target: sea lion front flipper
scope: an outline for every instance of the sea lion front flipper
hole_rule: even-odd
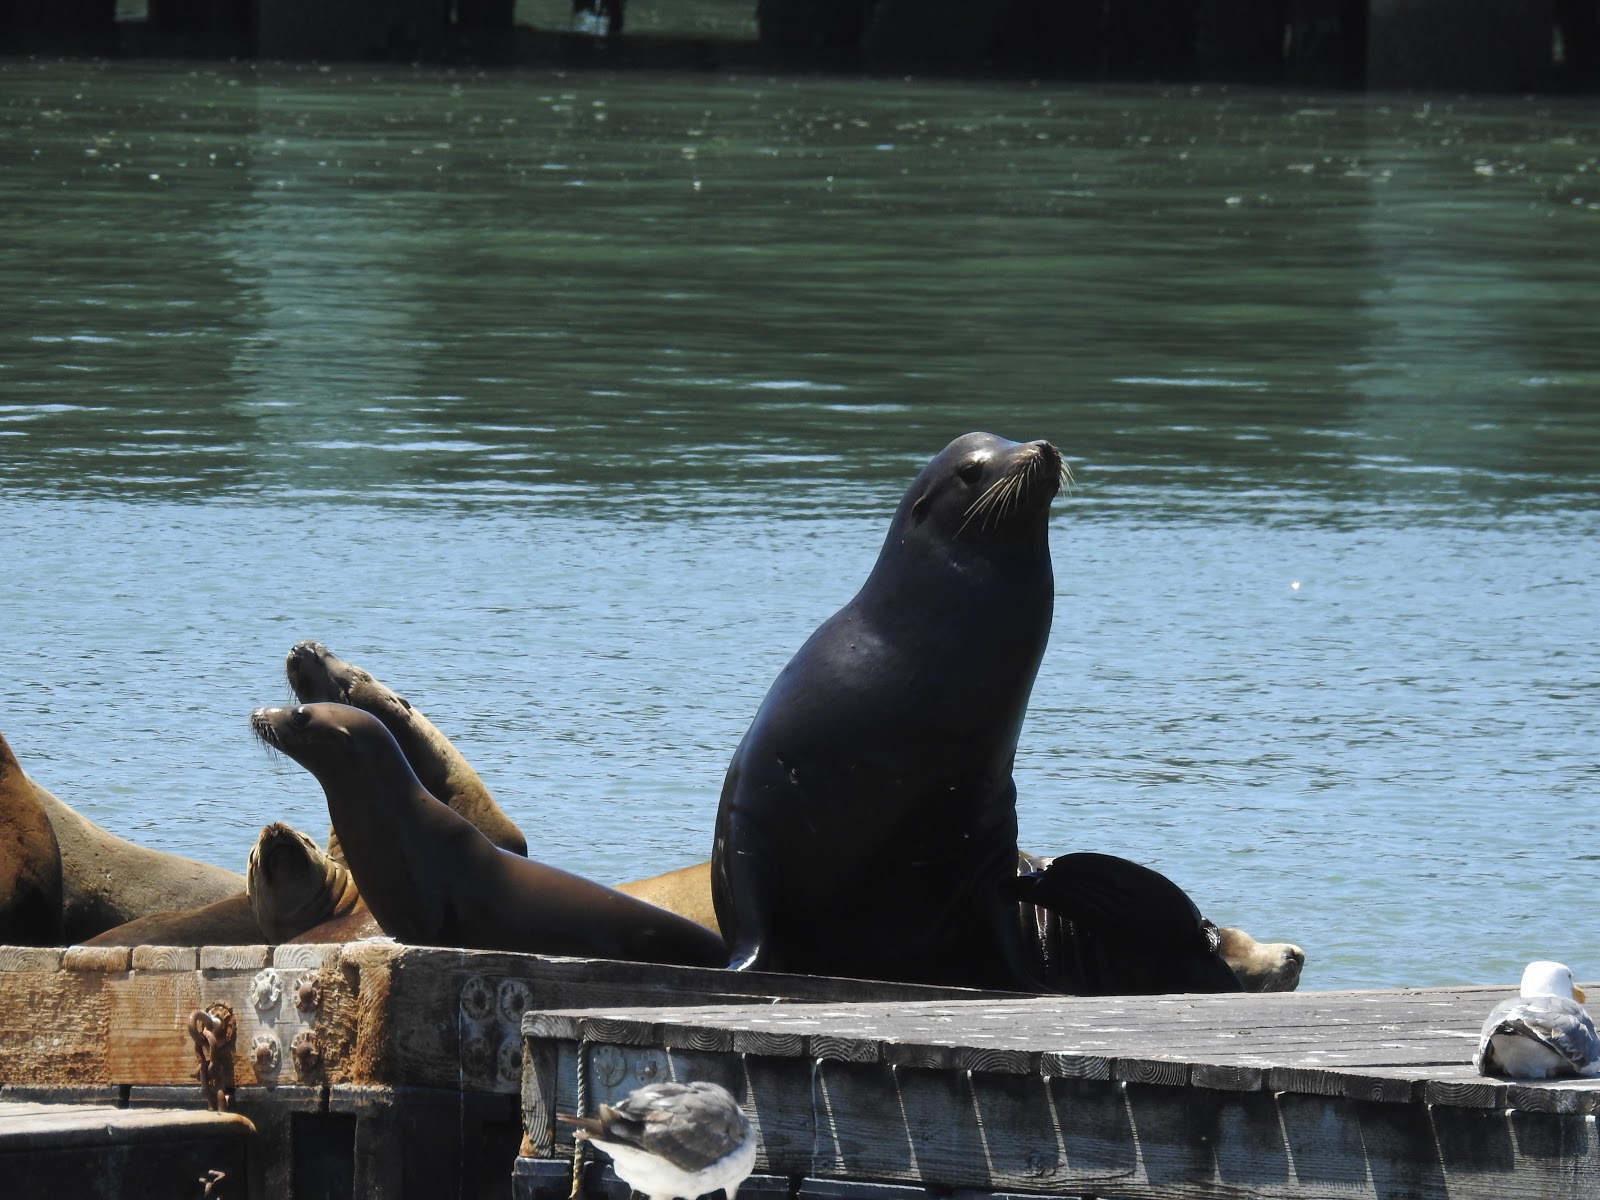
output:
[[[1224,992],[1242,990],[1239,981],[1218,952],[1214,929],[1187,894],[1159,872],[1116,856],[1085,852],[1056,857],[1042,870],[1021,874],[1009,888],[1011,896],[1050,912],[1053,928],[1048,935],[1055,961],[1050,982],[1078,994],[1156,994],[1186,991]]]

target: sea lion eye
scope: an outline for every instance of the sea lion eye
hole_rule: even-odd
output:
[[[973,459],[959,468],[957,474],[963,481],[969,484],[974,484],[981,478],[984,468],[984,462],[980,459]]]
[[[311,723],[311,714],[303,707],[298,707],[292,712],[290,721],[291,727],[299,729],[305,727]]]

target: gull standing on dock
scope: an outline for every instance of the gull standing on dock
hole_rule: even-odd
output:
[[[591,1118],[557,1114],[560,1120],[578,1127],[574,1136],[592,1143],[613,1158],[615,1175],[651,1200],[692,1200],[723,1188],[729,1200],[736,1200],[737,1188],[753,1170],[756,1146],[751,1123],[727,1089],[708,1081],[653,1083],[632,1091],[618,1106],[600,1104],[600,1116]]]
[[[1549,961],[1534,961],[1525,968],[1518,997],[1495,1006],[1484,1024],[1473,1064],[1482,1075],[1535,1079],[1600,1076],[1600,1037],[1581,1003],[1585,998],[1566,965]]]

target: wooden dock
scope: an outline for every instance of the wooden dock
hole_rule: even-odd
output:
[[[206,1116],[191,1018],[196,1010],[227,1009],[234,1024],[217,1068],[225,1107],[251,1124],[247,1190],[236,1165],[227,1194],[270,1200],[335,1197],[448,1200],[509,1195],[522,1132],[519,1108],[525,1011],[601,1006],[814,1001],[922,1000],[976,994],[965,990],[593,960],[357,942],[343,945],[93,948],[0,947],[0,1102],[86,1104],[124,1113],[112,1125],[137,1125],[136,1109],[187,1109]],[[34,1145],[27,1160],[43,1171],[48,1156]],[[0,1197],[10,1198],[13,1175],[0,1175]],[[187,1195],[159,1190],[122,1195]]]
[[[1600,1195],[1600,1080],[1537,1084],[1484,1080],[1469,1064],[1477,1033],[1490,1008],[1513,990],[1477,987],[1397,991],[1135,998],[1075,998],[530,1012],[525,1019],[523,1103],[527,1150],[534,1158],[569,1158],[572,1146],[552,1113],[590,1111],[653,1078],[712,1079],[732,1089],[759,1128],[758,1174],[819,1197],[855,1193],[828,1189],[829,1180],[902,1184],[878,1195],[921,1195],[923,1189],[1144,1200],[1362,1200],[1593,1200]],[[530,1200],[555,1173],[524,1161],[518,1171]]]

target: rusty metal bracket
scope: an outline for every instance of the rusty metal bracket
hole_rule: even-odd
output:
[[[232,1051],[237,1028],[237,1022],[232,1008],[224,1002],[210,1004],[205,1010],[192,1010],[187,1023],[187,1031],[194,1045],[198,1063],[196,1075],[209,1108],[214,1111],[226,1111],[228,1107],[228,1093],[232,1086]]]

